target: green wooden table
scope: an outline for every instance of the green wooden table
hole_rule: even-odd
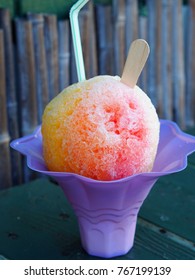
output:
[[[5,190],[0,192],[0,258],[17,259],[96,259],[99,258],[90,256],[83,250],[81,246],[78,227],[76,218],[60,187],[47,179],[49,178],[41,178],[26,184]],[[184,171],[161,178],[156,184],[141,208],[137,225],[134,247],[129,253],[115,259],[188,259],[186,260],[195,259],[195,154],[192,154],[189,158],[188,166]]]

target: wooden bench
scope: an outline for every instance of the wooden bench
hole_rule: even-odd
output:
[[[82,249],[77,222],[76,218],[60,187],[52,182],[47,178],[40,178],[29,183],[5,190],[0,192],[0,258],[19,259],[99,259],[89,255]],[[138,219],[134,247],[129,253],[115,259],[181,259],[186,260],[195,259],[195,181],[195,153],[189,156],[188,166],[184,171],[167,176],[158,180],[142,207]]]

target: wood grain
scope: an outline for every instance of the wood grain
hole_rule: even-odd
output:
[[[14,61],[15,59],[14,55],[13,34],[10,11],[7,9],[0,9],[0,27],[4,32],[4,57],[6,66],[5,69],[6,103],[8,122],[8,127],[10,139],[15,139],[19,137],[19,131],[20,131],[18,119],[18,106],[16,94],[16,84],[15,69],[15,65]],[[12,181],[14,185],[22,182],[21,158],[21,156],[15,151],[11,149],[11,164],[12,172],[11,170]]]
[[[57,19],[55,15],[45,15],[44,18],[44,32],[46,60],[47,68],[48,84],[49,100],[53,99],[59,92],[59,72],[58,51],[58,40],[57,23]]]
[[[141,39],[137,39],[131,44],[127,59],[124,68],[121,79],[121,82],[127,85],[132,88],[135,86],[143,68],[147,60],[150,51],[149,46],[145,40]]]
[[[157,22],[157,10],[156,6],[159,1],[153,0],[147,0],[148,15],[147,18],[147,41],[150,47],[150,55],[148,59],[147,66],[147,93],[151,99],[156,108],[157,104],[158,94],[156,90],[156,79],[157,67],[156,58],[157,54],[156,43],[157,25],[156,20]]]
[[[1,157],[2,157],[0,161],[0,190],[4,188],[10,187],[12,183],[11,169],[10,158],[9,143],[10,139],[7,125],[8,125],[7,121],[6,98],[6,90],[5,73],[5,69],[4,48],[4,35],[2,30],[0,30],[0,74],[1,72],[0,79],[0,101],[1,99],[0,106],[0,145]]]
[[[138,25],[139,29],[137,38],[141,38],[147,41],[148,35],[148,18],[146,16],[140,15],[138,19],[139,20]],[[147,69],[148,67],[148,63],[146,63],[146,64],[142,71],[140,75],[140,77],[138,81],[138,85],[143,91],[147,93],[148,91],[147,77],[148,73]]]
[[[79,22],[81,33],[81,37],[83,52],[84,61],[86,72],[86,76],[88,79],[93,77],[97,75],[97,57],[98,59],[97,53],[95,29],[94,12],[94,5],[92,1],[89,1],[81,11],[79,16],[80,18]]]
[[[195,41],[195,0],[190,0],[189,2],[189,6],[187,7],[186,24],[185,34],[186,44],[186,53],[185,51],[186,57],[186,96],[186,121],[189,126],[191,126],[195,125],[195,99],[194,95],[195,89],[195,81],[194,77],[195,69],[195,51],[194,47]]]
[[[15,23],[16,23],[16,28],[17,50],[17,61],[19,70],[18,75],[20,95],[19,94],[20,116],[20,124],[22,135],[27,135],[33,132],[35,128],[38,124],[37,115],[37,106],[36,89],[35,66],[35,55],[34,51],[33,38],[32,25],[29,21],[21,19],[17,19]]]
[[[125,8],[126,8],[124,0],[120,1],[114,0],[112,3],[113,23],[113,36],[114,56],[114,61],[115,73],[120,76],[121,76],[125,63],[126,57],[126,46],[125,41],[126,43],[125,31],[126,21]]]
[[[131,43],[135,40],[139,38],[145,39],[145,38],[141,36],[140,38],[139,33],[139,14],[138,1],[130,0],[126,0],[125,3],[125,8],[124,12],[125,16],[125,55],[127,56],[129,49]]]
[[[96,8],[96,14],[97,26],[96,30],[97,34],[98,58],[98,73],[102,75],[114,75],[115,73],[113,58],[113,41],[112,20],[112,8],[109,4],[108,6],[97,5]]]
[[[33,37],[35,56],[35,66],[36,82],[36,86],[38,110],[38,123],[41,123],[43,111],[49,100],[48,78],[47,71],[46,53],[44,37],[44,19],[42,14],[33,14],[29,13],[28,15],[28,19],[32,22],[33,32]]]
[[[58,22],[58,45],[59,49],[58,52],[59,58],[58,56],[59,66],[59,87],[60,91],[61,91],[70,84],[70,34],[69,21],[67,20],[61,20],[59,21]]]
[[[186,123],[185,118],[185,81],[184,74],[184,49],[183,32],[183,28],[176,28],[179,26],[183,26],[183,19],[182,0],[177,0],[172,3],[172,24],[173,28],[172,39],[172,51],[173,57],[172,55],[173,75],[173,104],[174,118],[176,122],[180,124],[182,128],[185,128]]]
[[[17,50],[17,63],[19,71],[18,72],[18,81],[20,94],[19,97],[19,105],[20,127],[22,135],[26,135],[30,134],[34,131],[38,124],[37,112],[38,108],[36,92],[35,63],[35,57],[33,41],[33,36],[32,25],[29,21],[21,19],[17,19],[15,23],[16,23],[16,28]],[[35,172],[32,172],[27,166],[25,157],[23,159],[23,178],[25,182],[36,178]]]
[[[161,26],[160,37],[161,50],[160,54],[161,58],[161,63],[160,61],[161,69],[160,69],[162,92],[162,117],[168,119],[173,119],[173,100],[172,79],[172,51],[171,44],[167,44],[167,42],[171,42],[172,40],[172,25],[171,20],[172,2],[169,0],[165,0],[164,2],[160,1],[161,17],[161,22],[159,22],[160,26]]]
[[[5,191],[0,192],[0,210],[1,214],[0,219],[1,224],[0,233],[0,251],[7,259],[80,259],[89,259],[93,260],[101,258],[90,256],[82,249],[77,221],[70,205],[67,201],[61,189],[56,185],[44,179],[39,179],[24,185]],[[183,239],[181,243],[181,237],[168,232],[164,225],[156,226],[152,221],[157,206],[151,214],[150,218],[146,220],[138,218],[134,247],[128,254],[113,259],[124,260],[132,259],[137,260],[143,259],[146,260],[160,260],[167,259],[171,260],[176,259],[190,260],[195,258],[195,251],[193,244]],[[180,222],[180,230],[182,226]]]
[[[194,189],[195,180],[194,175],[195,167],[190,165],[187,169],[177,174],[173,174],[169,176],[166,176],[160,179],[157,184],[152,190],[140,211],[140,217],[147,220],[149,219],[152,223],[167,229],[168,231],[173,232],[190,241],[194,242],[195,230],[195,210],[193,206],[195,199],[195,187]]]

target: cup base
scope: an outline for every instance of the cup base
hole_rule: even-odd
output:
[[[117,256],[124,255],[133,247],[135,232],[136,225],[136,221],[131,222],[130,226],[126,220],[120,223],[115,223],[111,221],[107,221],[97,224],[93,224],[89,221],[79,218],[79,224],[81,240],[82,245],[86,252],[91,255],[104,258],[112,258]]]

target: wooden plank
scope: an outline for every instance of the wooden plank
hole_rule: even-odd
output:
[[[0,110],[1,117],[0,128],[0,135],[7,133],[7,118],[6,101],[6,93],[5,76],[5,70],[4,45],[4,36],[3,31],[4,30],[0,29],[0,68],[1,66],[0,71],[1,75],[0,76],[0,83],[1,87],[0,87],[2,90],[0,91],[1,97]]]
[[[178,122],[180,126],[184,128],[185,113],[184,92],[184,61],[183,32],[182,16],[181,5],[181,1],[156,1],[157,7],[156,15],[157,23],[156,21],[157,32],[153,32],[153,34],[157,33],[156,40],[156,62],[157,84],[156,88],[158,93],[157,100],[157,107],[159,114],[159,116],[164,118],[173,119]],[[151,6],[151,11],[154,10]]]
[[[81,10],[79,18],[79,23],[81,32],[81,36],[83,52],[84,61],[86,72],[86,78],[91,78],[97,75],[97,56],[96,43],[95,30],[94,11],[94,7],[92,1],[89,1],[86,6]]]
[[[36,90],[35,67],[35,58],[33,42],[32,25],[29,21],[21,19],[17,19],[15,22],[16,28],[17,50],[17,59],[18,59],[17,63],[19,71],[18,70],[19,89],[20,93],[19,97],[20,105],[20,115],[21,129],[22,135],[27,135],[32,133],[38,124],[37,117],[37,107]]]
[[[126,17],[125,13],[126,5],[125,0],[120,1],[114,0],[113,0],[112,4],[113,22],[113,38],[114,58],[114,63],[115,73],[120,76],[122,75],[127,55],[126,49],[125,38],[125,33]],[[129,46],[130,48],[130,43]]]
[[[147,80],[147,93],[151,99],[155,107],[157,107],[157,101],[156,82],[156,66],[157,68],[156,61],[156,52],[157,54],[156,45],[156,23],[157,19],[156,17],[157,15],[156,10],[157,12],[156,5],[158,1],[152,0],[147,0],[148,18],[147,22],[148,24],[147,40],[150,47],[150,53],[147,64],[147,73],[148,71]]]
[[[192,154],[188,156],[188,162],[189,164],[194,166],[195,168],[195,153],[192,153]],[[191,127],[187,129],[186,132],[187,133],[195,136],[195,127],[189,126]]]
[[[191,10],[190,5],[185,5],[183,8],[184,29],[184,42],[186,42],[186,44],[184,44],[185,66],[185,94],[185,112],[186,126],[188,127],[193,126],[194,122],[193,117],[193,107],[192,100],[191,83],[192,85],[191,76],[191,69],[190,71],[191,60],[190,56],[192,48],[191,39],[190,39],[193,33],[190,31],[192,31],[191,18]]]
[[[4,39],[5,61],[6,65],[5,69],[6,89],[6,101],[8,120],[8,124],[9,134],[11,139],[15,139],[19,137],[18,114],[18,106],[16,96],[16,90],[15,71],[13,47],[13,39],[12,37],[13,33],[11,21],[10,14],[9,10],[4,9],[0,9],[0,27],[4,32]],[[22,177],[21,168],[21,157],[15,150],[10,150],[11,156],[12,176],[13,184],[17,184],[21,183],[21,175]]]
[[[4,31],[4,38],[5,50],[6,70],[6,87],[8,103],[8,110],[12,110],[10,111],[10,115],[8,111],[9,119],[9,123],[13,123],[14,125],[10,128],[13,137],[17,137],[17,117],[15,114],[17,113],[16,109],[17,107],[16,98],[15,85],[14,66],[13,45],[12,31],[10,14],[9,10],[5,9],[0,9],[0,26]],[[11,118],[15,118],[15,121],[12,119]],[[14,115],[12,114],[15,113]]]
[[[157,32],[156,39],[156,47],[157,51],[156,56],[156,85],[157,99],[157,103],[156,107],[159,118],[165,118],[164,110],[164,101],[163,103],[164,98],[164,94],[168,94],[163,92],[163,87],[162,70],[165,67],[162,67],[162,63],[164,62],[161,61],[162,57],[162,21],[164,20],[162,16],[162,5],[161,1],[156,1],[158,2],[156,5],[156,15],[157,13],[156,22],[157,25],[156,30],[156,34]]]
[[[195,196],[195,178],[193,175],[195,171],[195,167],[189,166],[184,171],[167,176],[162,177],[164,178],[159,179],[147,198],[142,207],[140,213],[140,217],[149,221],[169,231],[179,235],[184,238],[193,242],[194,242],[195,230],[195,210],[194,206]]]
[[[70,84],[70,30],[69,21],[67,20],[62,20],[58,21],[58,40],[59,52],[58,50],[59,58],[59,86],[60,92]]]
[[[143,255],[143,259],[148,259],[148,256],[144,256],[144,252],[149,250],[152,256],[153,253],[152,259],[180,260],[193,260],[195,257],[195,250],[194,243],[184,239],[179,236],[167,231],[163,228],[158,227],[154,224],[140,218],[138,219],[136,235],[137,234],[135,241],[135,246],[138,245],[141,249]]]
[[[18,72],[19,90],[20,120],[21,131],[22,135],[27,135],[32,133],[35,129],[38,124],[37,115],[37,105],[36,90],[35,67],[35,58],[33,42],[33,38],[32,25],[28,20],[18,19],[15,21],[16,27],[17,51],[17,58]],[[32,179],[36,178],[35,172],[33,172],[27,167],[25,158],[23,158],[23,176],[25,182]]]
[[[47,180],[41,179],[29,183],[9,190],[0,192],[0,210],[1,214],[0,219],[1,224],[0,233],[0,251],[7,259],[89,259],[93,260],[101,258],[90,256],[82,249],[80,241],[79,231],[76,218],[61,189]],[[133,249],[126,255],[115,258],[123,260],[134,259],[195,259],[195,251],[186,240],[178,243],[177,238],[172,238],[168,232],[164,233],[162,229],[151,224],[139,218],[137,226],[135,238],[135,243]]]
[[[55,15],[45,15],[44,18],[44,28],[45,48],[46,56],[47,68],[48,82],[49,100],[50,100],[59,93],[59,74],[58,53],[58,36],[57,23],[57,19]]]
[[[53,255],[54,259],[66,258],[66,254],[74,254],[77,245],[81,248],[78,232],[78,228],[75,217],[66,201],[62,191],[57,186],[50,183],[46,180],[37,180],[24,185],[24,188],[17,187],[13,188],[13,196],[11,192],[0,192],[0,209],[4,208],[0,218],[0,251],[5,257],[13,259],[38,259],[51,259]],[[38,191],[39,195],[35,195],[35,190]],[[2,227],[5,222],[5,228]],[[54,197],[51,199],[50,194]],[[55,221],[56,226],[53,226]]]
[[[90,38],[92,39],[93,34],[90,34],[90,28],[89,24],[92,24],[92,22],[89,22],[89,10],[88,6],[89,4],[88,2],[81,10],[79,14],[79,24],[81,40],[82,49],[84,64],[86,79],[90,77],[89,75],[90,65],[91,64],[90,57],[90,50],[89,52],[90,47],[89,42],[90,42]]]
[[[43,15],[41,14],[28,14],[28,19],[32,22],[33,30],[33,37],[35,56],[35,62],[36,84],[37,97],[38,111],[38,123],[41,123],[43,111],[46,105],[48,104],[49,98],[48,80],[47,71],[46,54],[44,36],[44,22]]]
[[[145,39],[147,38],[141,37],[143,36],[139,37],[138,32],[139,28],[138,21],[138,1],[132,0],[126,0],[125,3],[125,19],[126,17],[125,26],[125,54],[127,55],[130,45],[133,41],[139,38]]]
[[[6,89],[5,74],[4,43],[4,39],[3,32],[4,31],[0,30],[0,74],[1,72],[0,79],[0,101],[1,99],[0,106],[0,149],[1,153],[0,168],[0,183],[1,181],[0,189],[6,188],[11,186],[12,182],[10,158],[9,145],[10,138],[9,136],[7,124],[7,120],[6,99]]]
[[[148,18],[145,16],[141,15],[139,16],[138,25],[139,27],[138,36],[136,37],[141,38],[147,41],[148,34],[148,30],[147,28],[148,22],[147,24]],[[147,68],[147,62],[142,72],[138,81],[138,85],[147,95],[147,73],[148,75]],[[133,2],[134,4],[134,1]]]
[[[112,7],[108,5],[108,6],[97,5],[96,7],[96,11],[97,25],[96,24],[97,36],[98,56],[99,56],[98,67],[98,73],[101,75],[114,75],[116,72],[114,68],[113,59],[113,41],[112,20]]]
[[[191,126],[195,124],[195,99],[194,95],[195,87],[195,80],[193,76],[195,71],[195,58],[194,60],[195,55],[195,51],[194,47],[195,41],[195,0],[190,0],[188,9],[187,14],[187,19],[186,48],[187,49],[186,56],[186,117],[187,125]]]
[[[89,42],[90,59],[89,70],[88,76],[91,77],[96,76],[98,73],[98,58],[97,41],[96,31],[95,14],[95,8],[92,1],[88,3],[89,7],[89,11],[88,15],[89,19],[89,33],[92,34],[91,39],[90,38],[91,43]]]
[[[169,119],[173,119],[173,114],[172,107],[173,109],[172,86],[172,48],[170,43],[167,43],[172,41],[172,26],[171,22],[172,8],[172,0],[162,0],[157,2],[158,8],[161,12],[161,17],[157,17],[157,24],[158,28],[157,33],[161,35],[157,38],[158,40],[157,45],[159,49],[160,61],[160,65],[159,73],[160,77],[158,81],[158,90],[161,86],[160,92],[162,96],[161,118]]]
[[[72,36],[70,36],[70,84],[77,83],[78,81],[77,71],[76,66],[75,56],[73,43]]]
[[[185,126],[185,100],[184,91],[185,87],[184,72],[184,55],[183,36],[182,5],[183,0],[174,0],[176,1],[172,1],[172,26],[173,30],[172,35],[172,57],[173,87],[173,101],[174,119],[183,129]]]

